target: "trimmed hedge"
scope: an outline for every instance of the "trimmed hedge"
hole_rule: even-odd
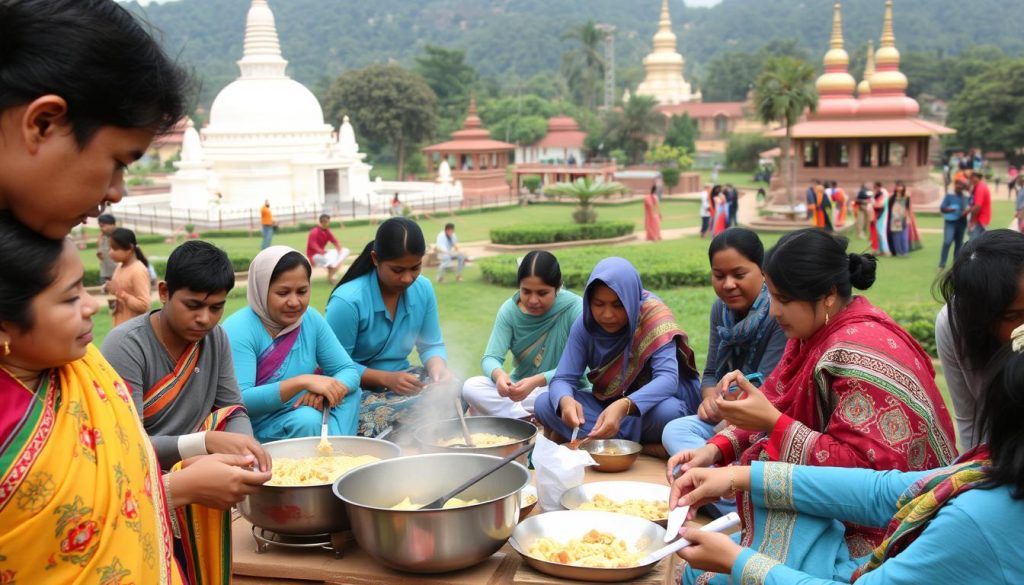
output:
[[[99,286],[102,284],[99,268],[87,267],[84,272],[84,277],[83,282],[86,287]],[[228,257],[235,272],[243,272],[247,271],[252,260],[250,257]],[[166,270],[167,259],[151,260],[152,265],[157,272],[158,276],[162,278]]]
[[[914,305],[906,307],[901,307],[887,312],[894,320],[917,340],[928,354],[933,357],[938,357],[935,336],[935,321],[938,309],[935,305]]]
[[[599,222],[592,224],[573,224],[529,225],[492,229],[490,235],[491,243],[503,245],[531,245],[586,240],[614,238],[632,234],[636,228],[632,222]]]
[[[163,243],[167,240],[168,236],[157,234],[136,234],[136,238],[138,246],[143,246]],[[97,245],[96,238],[92,238],[84,243],[84,249],[95,249]]]
[[[556,252],[561,269],[565,286],[579,291],[584,287],[592,269],[601,259],[612,256],[621,256],[633,263],[640,272],[645,289],[664,289],[688,286],[710,286],[710,272],[707,259],[703,253],[667,255],[656,246],[595,246],[577,249],[561,250]],[[517,288],[518,257],[514,255],[501,255],[477,261],[486,282],[508,288]]]

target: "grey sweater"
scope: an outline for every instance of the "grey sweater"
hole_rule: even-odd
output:
[[[196,369],[176,400],[158,415],[143,420],[143,424],[150,437],[162,467],[167,469],[182,459],[178,449],[178,436],[195,432],[214,409],[243,404],[233,369],[232,355],[227,337],[219,324],[204,339]],[[158,339],[150,323],[150,312],[121,324],[107,334],[100,351],[129,386],[139,416],[143,417],[143,395],[174,369],[177,359],[171,357]],[[225,431],[253,435],[250,421],[246,413],[237,413],[227,420]]]

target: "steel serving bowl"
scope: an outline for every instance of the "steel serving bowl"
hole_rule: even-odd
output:
[[[378,462],[357,469],[340,478],[334,485],[334,494],[345,504],[355,538],[361,549],[381,564],[395,569],[416,573],[437,573],[465,568],[479,563],[491,556],[508,540],[519,519],[521,490],[530,482],[530,475],[525,467],[513,461],[458,495],[462,499],[478,499],[479,503],[459,508],[436,510],[394,510],[390,508],[408,497],[416,504],[425,504],[439,497],[479,472],[499,462],[497,457],[467,453],[417,455]]]
[[[663,502],[667,505],[671,491],[669,485],[635,481],[608,481],[582,484],[564,492],[560,500],[562,506],[570,510],[575,510],[584,504],[593,500],[596,495],[601,494],[612,500],[621,501],[636,499]],[[664,527],[667,522],[667,516],[653,521]]]
[[[332,483],[308,486],[261,486],[257,492],[248,496],[238,504],[238,509],[245,518],[255,526],[286,535],[328,534],[348,530],[349,524],[344,505],[335,498],[332,492]],[[401,449],[395,444],[377,439],[343,436],[327,437],[337,455],[371,455],[384,460],[401,456]],[[283,440],[263,444],[264,449],[274,458],[309,458],[321,456],[316,449],[320,440],[319,436]]]
[[[462,439],[461,423],[458,418],[424,424],[416,430],[415,437],[418,447],[422,453],[474,453],[503,457],[512,453],[523,445],[533,441],[538,432],[537,427],[528,421],[512,418],[485,416],[474,416],[465,418],[469,433],[488,433],[512,437],[517,440],[504,445],[489,447],[440,446],[439,442],[456,438]],[[524,454],[516,460],[526,466],[528,456]]]
[[[639,443],[623,439],[598,439],[583,443],[579,448],[590,453],[598,465],[591,468],[601,472],[620,472],[629,469],[639,457],[642,447]]]
[[[520,522],[529,516],[529,515],[539,502],[538,492],[535,486],[531,485],[527,485],[520,491],[520,511],[519,520]]]
[[[616,582],[637,579],[654,569],[658,562],[628,568],[601,568],[566,565],[531,557],[527,552],[537,539],[548,537],[562,543],[581,538],[591,530],[612,534],[623,540],[637,552],[646,555],[662,548],[665,529],[655,523],[636,517],[607,512],[570,510],[545,513],[528,518],[517,526],[509,542],[531,567],[540,572],[561,578],[595,582]]]

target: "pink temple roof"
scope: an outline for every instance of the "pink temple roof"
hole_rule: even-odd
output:
[[[847,138],[856,137],[863,138],[886,137],[927,136],[953,134],[956,130],[918,118],[868,119],[848,118],[850,119],[826,119],[802,121],[793,126],[791,135],[795,138]],[[765,136],[780,137],[785,136],[785,129],[781,128],[767,132]]]

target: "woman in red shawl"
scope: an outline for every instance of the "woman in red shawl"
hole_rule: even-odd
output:
[[[916,341],[881,310],[872,306],[864,297],[852,296],[852,288],[867,289],[874,281],[876,260],[868,255],[846,254],[847,239],[811,227],[785,235],[765,257],[764,270],[771,299],[771,313],[790,340],[780,362],[759,391],[738,372],[727,374],[719,384],[723,391],[735,383],[741,391],[716,401],[721,415],[730,425],[701,448],[677,454],[668,465],[682,464],[684,473],[688,468],[752,461],[777,461],[805,465],[911,471],[936,468],[949,464],[956,455],[953,426],[935,381],[930,359]],[[773,538],[759,539],[766,555],[798,566],[801,551],[791,548],[794,524],[785,512],[770,511],[765,519],[755,519],[750,501],[741,494],[737,501],[744,527],[741,543],[746,546],[755,541],[754,522]],[[846,524],[846,539],[852,556],[869,553],[881,540],[883,531]],[[717,582],[707,572],[696,579],[695,583]]]

